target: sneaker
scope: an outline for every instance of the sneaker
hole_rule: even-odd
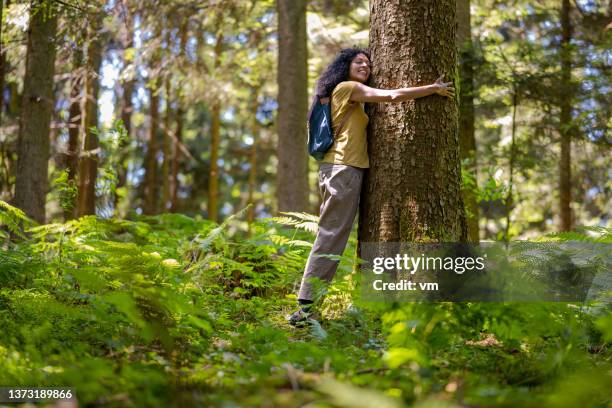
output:
[[[310,311],[305,311],[302,309],[300,309],[295,312],[286,318],[289,324],[295,327],[304,327],[311,324],[311,322],[315,317],[315,313]]]

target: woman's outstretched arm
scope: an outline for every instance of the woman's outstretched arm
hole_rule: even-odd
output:
[[[402,102],[430,95],[434,93],[443,96],[454,98],[454,89],[451,82],[442,82],[444,76],[440,76],[434,84],[419,87],[401,88],[389,90],[380,89],[369,87],[363,84],[359,83],[353,89],[350,100],[360,102]]]

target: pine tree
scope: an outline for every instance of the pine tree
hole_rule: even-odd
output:
[[[456,101],[435,95],[400,104],[376,104],[369,108],[370,123],[368,147],[371,167],[362,188],[359,237],[362,242],[466,241],[467,231],[461,189],[460,162],[458,136],[458,111]],[[388,89],[404,86],[418,86],[432,83],[440,76],[456,79],[455,17],[455,2],[451,0],[441,1],[427,1],[417,0],[398,3],[381,0],[373,0],[371,4],[370,37],[371,55],[374,62],[372,77],[373,86]]]
[[[47,2],[40,0],[31,0],[30,5],[30,21],[28,31],[24,84],[18,140],[18,153],[14,204],[23,210],[28,216],[41,223],[45,223],[45,204],[48,185],[48,166],[50,142],[49,135],[54,102],[53,84],[56,49],[54,39],[57,28],[57,15]]]

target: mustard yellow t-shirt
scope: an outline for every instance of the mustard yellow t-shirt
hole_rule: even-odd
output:
[[[363,104],[358,102],[350,101],[351,93],[358,82],[354,81],[345,81],[337,85],[332,94],[331,102],[332,124],[335,137],[333,144],[324,157],[322,161],[327,163],[348,165],[361,168],[369,168],[369,160],[367,150],[366,130],[369,119],[364,110]],[[348,112],[349,116],[346,120],[341,129],[336,129],[344,119],[344,115]],[[354,104],[359,105],[354,108]]]

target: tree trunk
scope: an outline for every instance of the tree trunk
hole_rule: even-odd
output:
[[[561,14],[562,35],[561,44],[561,95],[560,130],[561,138],[559,172],[560,225],[559,227],[560,231],[570,231],[572,227],[571,198],[571,137],[573,126],[571,112],[572,103],[571,76],[572,65],[570,43],[571,38],[570,5],[569,0],[563,0]]]
[[[91,130],[98,127],[98,110],[99,76],[102,59],[103,48],[101,34],[102,19],[103,15],[98,13],[91,18],[91,24],[89,28],[89,34],[87,52],[87,70],[85,80],[84,129],[84,137],[80,154],[77,206],[77,216],[92,215],[96,214],[95,199],[97,174],[98,168],[99,146],[98,135]]]
[[[143,212],[147,215],[152,215],[156,213],[156,205],[158,189],[158,175],[157,162],[158,142],[159,116],[159,96],[158,92],[159,86],[159,80],[156,80],[156,84],[153,88],[149,90],[150,96],[150,120],[149,139],[147,145],[147,152],[145,158],[144,196]]]
[[[180,144],[182,143],[183,123],[185,113],[182,88],[182,81],[177,88],[176,95],[176,130],[172,150],[172,164],[170,182],[170,197],[171,195],[170,211],[173,212],[177,211],[178,205],[178,190],[179,186],[178,179],[178,174],[180,163]],[[181,61],[184,61],[186,51],[188,28],[188,21],[186,18],[180,28],[180,57]]]
[[[169,177],[170,171],[170,163],[171,159],[170,154],[170,145],[172,137],[170,129],[170,124],[171,114],[172,114],[170,101],[171,93],[171,87],[170,78],[166,76],[165,83],[165,114],[164,118],[163,141],[162,150],[163,154],[162,171],[162,212],[166,212],[169,208],[170,198],[170,181]]]
[[[517,125],[516,120],[518,104],[519,103],[518,96],[518,91],[513,77],[512,96],[512,111],[511,134],[511,139],[509,163],[509,167],[508,190],[504,202],[506,213],[506,221],[504,233],[504,241],[508,243],[510,240],[510,236],[511,214],[513,206],[514,175],[514,171],[516,160],[516,129]]]
[[[256,188],[257,168],[257,146],[259,129],[258,131],[257,113],[258,105],[257,96],[259,92],[259,88],[254,88],[252,91],[253,99],[251,113],[252,111],[251,128],[251,135],[253,139],[252,144],[250,147],[249,156],[249,160],[250,164],[249,168],[248,189],[248,195],[247,204],[250,205],[247,215],[247,220],[250,230],[250,224],[255,220],[255,201],[254,197]]]
[[[11,175],[10,154],[7,148],[7,140],[0,142],[0,161],[2,181],[0,184],[0,199],[4,198],[10,194],[11,187],[10,185]],[[4,94],[6,67],[6,58],[4,50],[2,31],[3,11],[5,3],[4,0],[0,0],[0,128],[2,127],[2,123],[4,106]],[[7,0],[7,7],[10,2]]]
[[[159,94],[162,84],[160,76],[161,50],[161,45],[157,45],[158,49],[154,50],[149,69],[150,74],[149,83],[150,113],[150,123],[149,136],[145,158],[144,194],[143,213],[147,215],[152,215],[157,213],[157,204],[159,188],[158,184],[159,182],[157,158],[159,147],[158,135],[159,131]],[[154,39],[159,39],[162,33],[161,28],[161,23],[158,22],[154,32]]]
[[[208,218],[214,222],[218,222],[218,179],[219,175],[218,166],[218,154],[220,139],[220,105],[219,96],[215,95],[215,99],[211,111],[211,125],[210,164],[210,170],[208,194]],[[215,47],[215,71],[219,68],[223,42],[223,35],[218,31]]]
[[[182,103],[181,97],[177,95],[176,126],[176,131],[175,138],[172,149],[172,165],[170,183],[170,212],[176,212],[178,209],[178,192],[179,188],[178,173],[179,171],[181,154],[179,146],[182,142],[183,124],[185,112]]]
[[[468,236],[461,190],[460,163],[458,137],[457,101],[436,95],[431,96],[400,104],[374,104],[369,108],[370,124],[368,146],[371,167],[363,185],[359,235],[360,242],[464,242]],[[374,63],[373,74],[373,86],[387,89],[405,86],[419,86],[433,83],[442,73],[446,80],[456,78],[455,17],[455,2],[451,0],[439,1],[412,0],[399,3],[382,0],[371,0],[370,47]]]
[[[277,154],[278,160],[277,193],[278,211],[309,211],[308,158],[306,146],[307,136],[306,128],[307,102],[308,95],[306,21],[306,0],[277,0],[279,48],[278,62],[278,143]]]
[[[48,182],[48,165],[50,141],[49,137],[51,117],[54,103],[53,86],[56,47],[54,38],[56,34],[57,24],[57,16],[53,13],[48,13],[42,1],[36,0],[31,2],[31,10],[44,8],[38,12],[31,15],[28,32],[23,95],[18,137],[18,153],[14,204],[39,223],[45,223],[45,205]]]
[[[3,41],[2,30],[3,15],[3,11],[5,3],[4,0],[0,0],[0,127],[2,124],[2,117],[4,106],[4,97],[5,75],[6,68],[5,70],[6,59]],[[11,2],[7,0],[6,3],[7,7]]]
[[[211,134],[210,157],[210,172],[208,194],[208,218],[211,220],[216,222],[218,219],[218,152],[220,137],[220,104],[216,101],[213,105],[211,113]]]
[[[127,165],[129,141],[132,135],[132,117],[133,107],[132,98],[136,81],[134,77],[130,75],[122,81],[121,111],[120,116],[128,137],[128,141],[123,141],[120,147],[121,157],[119,161],[117,186],[117,189],[127,186]],[[129,9],[126,13],[126,31],[123,43],[124,49],[124,64],[128,64],[133,63],[134,32],[132,15]],[[115,193],[114,202],[115,212],[119,203],[119,195]],[[135,74],[135,69],[131,71]]]
[[[70,101],[68,124],[68,136],[69,134],[68,145],[64,165],[68,172],[68,180],[72,183],[76,183],[78,169],[79,137],[83,130],[82,121],[82,104],[83,100],[82,96],[83,80],[83,58],[82,45],[78,44],[74,52],[73,63],[73,71],[71,80]],[[64,220],[74,219],[76,208],[64,209]]]
[[[467,166],[463,169],[470,174],[476,184],[467,188],[463,185],[463,198],[465,203],[469,243],[479,243],[479,209],[476,195],[474,191],[477,187],[477,156],[474,125],[473,80],[474,76],[473,53],[471,34],[470,7],[470,0],[457,0],[457,45],[460,55],[460,81],[459,104],[459,135],[460,157],[462,162],[467,162]]]

